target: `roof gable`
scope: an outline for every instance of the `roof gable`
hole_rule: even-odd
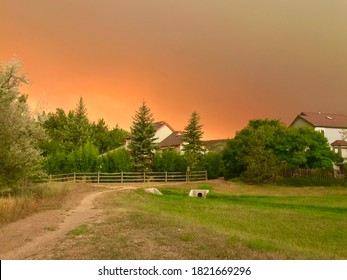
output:
[[[344,140],[337,140],[332,143],[331,142],[331,146],[347,146],[347,142]]]
[[[171,134],[166,138],[159,144],[161,148],[177,146],[179,146],[183,144],[182,136],[180,132],[174,132]]]
[[[303,120],[314,127],[319,127],[340,128],[347,128],[347,115],[329,113],[313,112],[301,112],[297,117],[292,123],[290,126],[291,126],[299,119]]]
[[[167,122],[163,121],[157,121],[159,122],[154,122],[153,125],[157,131],[164,126],[166,126],[173,132],[175,131]]]

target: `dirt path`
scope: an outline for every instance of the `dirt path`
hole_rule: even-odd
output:
[[[95,208],[93,204],[94,199],[98,196],[108,192],[121,191],[127,189],[134,189],[134,187],[118,187],[94,193],[87,194],[76,208],[70,209],[66,209],[52,210],[40,212],[26,218],[10,224],[0,229],[0,259],[10,259],[14,260],[25,259],[49,259],[50,253],[59,239],[72,229],[82,224],[95,222],[102,220],[102,209]]]

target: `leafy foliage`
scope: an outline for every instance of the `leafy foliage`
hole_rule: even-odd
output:
[[[109,129],[104,120],[100,119],[97,123],[93,122],[90,126],[91,136],[90,134],[91,142],[100,150],[98,151],[102,154],[115,149],[123,145],[125,137],[127,134],[127,132],[117,126],[115,128]]]
[[[25,75],[19,74],[21,67],[18,61],[14,60],[0,64],[0,186],[10,185],[17,184],[28,179],[33,176],[38,176],[40,171],[41,155],[39,147],[39,142],[45,138],[45,134],[30,111],[27,102],[27,97],[20,93],[19,88],[23,83],[28,83]]]
[[[208,179],[215,179],[223,176],[223,168],[222,153],[220,152],[209,152],[201,157],[200,161],[198,165],[198,169],[202,170],[206,170],[208,175]]]
[[[226,179],[241,177],[245,180],[254,183],[274,182],[278,179],[282,168],[333,168],[333,162],[339,162],[342,160],[340,156],[330,150],[327,140],[322,134],[309,128],[287,128],[284,124],[277,120],[252,120],[244,129],[237,133],[234,139],[229,140],[226,147],[223,152],[224,174]]]
[[[157,153],[155,156],[153,164],[153,170],[159,172],[167,171],[170,172],[185,172],[187,168],[187,165],[185,157],[179,154],[174,150],[168,149],[164,149],[161,153]]]
[[[123,148],[120,148],[102,155],[101,160],[101,171],[110,173],[115,172],[122,172],[120,171],[128,172],[132,171],[132,160],[130,155],[128,151]]]
[[[70,172],[96,172],[100,170],[100,163],[98,148],[89,142],[80,147],[76,150],[69,154],[68,158],[68,166],[70,166]]]
[[[81,97],[74,110],[70,111],[66,114],[63,109],[57,108],[54,113],[42,114],[41,119],[42,125],[49,136],[48,140],[41,143],[41,148],[43,149],[46,160],[44,165],[47,172],[51,174],[64,173],[73,171],[78,172],[86,172],[97,171],[100,169],[101,159],[98,158],[99,153],[103,154],[119,147],[123,145],[126,131],[116,127],[110,130],[103,119],[97,121],[92,123],[88,120],[87,113],[87,109]]]
[[[301,127],[299,128],[290,128],[286,130],[285,137],[282,142],[277,144],[276,153],[278,155],[279,159],[286,163],[287,168],[332,168],[333,162],[337,163],[342,161],[342,158],[337,154],[331,151],[327,140],[323,134],[307,127]]]
[[[144,101],[133,118],[133,123],[131,129],[131,140],[128,147],[131,156],[133,160],[134,168],[137,171],[142,171],[150,169],[152,163],[154,158],[155,152],[158,148],[154,138],[156,130],[153,124],[154,120],[149,108]]]

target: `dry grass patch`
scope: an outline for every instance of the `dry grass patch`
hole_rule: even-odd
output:
[[[0,227],[11,222],[21,219],[41,210],[56,209],[60,207],[63,203],[70,204],[72,207],[76,206],[77,197],[82,197],[85,193],[96,190],[92,187],[85,184],[61,183],[49,183],[47,184],[41,184],[25,189],[20,195],[13,197],[0,198]]]

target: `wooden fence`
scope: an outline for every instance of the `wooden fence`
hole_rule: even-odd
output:
[[[64,182],[68,181],[72,182],[76,182],[80,181],[94,183],[124,183],[147,182],[177,182],[181,181],[183,182],[208,180],[207,171],[193,171],[191,172],[129,172],[107,173],[103,173],[99,172],[95,173],[73,173],[53,175],[49,175],[48,182]]]
[[[315,169],[287,169],[283,170],[282,175],[285,178],[304,178],[323,179],[338,179],[345,178],[345,174],[340,171],[336,170]]]

